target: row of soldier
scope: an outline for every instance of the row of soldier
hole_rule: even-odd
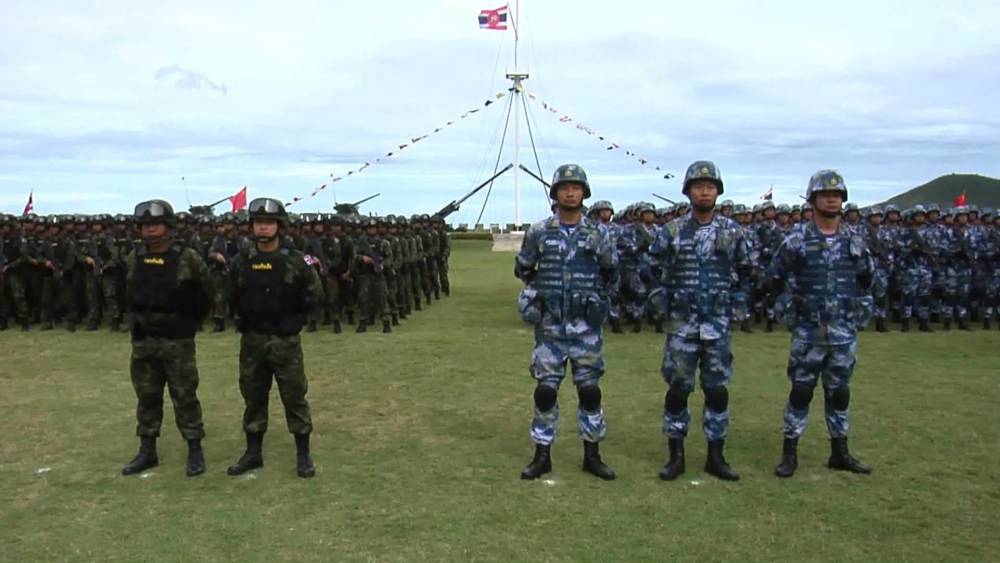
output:
[[[877,272],[873,289],[875,330],[888,332],[887,317],[900,324],[901,331],[908,332],[913,318],[921,331],[932,332],[931,322],[940,322],[945,331],[953,326],[969,331],[971,322],[982,322],[983,329],[991,329],[993,317],[1000,315],[1000,217],[992,209],[964,206],[943,210],[935,204],[915,206],[902,211],[895,205],[862,209],[851,202],[844,207],[844,224],[854,233],[864,238],[875,257]],[[656,317],[648,299],[660,272],[648,252],[660,228],[675,218],[687,215],[690,207],[684,202],[658,209],[650,202],[632,203],[616,214],[612,203],[602,200],[587,207],[588,216],[605,224],[619,256],[619,283],[611,292],[610,327],[613,332],[623,333],[622,323],[639,333],[645,320],[651,323],[657,332],[663,332],[662,320]],[[765,279],[756,273],[765,271],[786,236],[797,225],[812,221],[812,204],[791,206],[767,201],[751,208],[726,199],[716,209],[722,215],[737,221],[750,245],[755,270],[746,290],[750,302],[745,315],[734,320],[743,332],[753,332],[752,323],[763,324],[769,333],[779,324],[774,311],[777,297],[765,287]]]
[[[283,246],[301,251],[320,276],[324,291],[324,306],[310,317],[306,330],[314,333],[323,324],[340,334],[344,319],[361,333],[380,320],[384,334],[403,319],[450,292],[449,272],[450,242],[441,219],[427,215],[372,217],[315,213],[289,216],[289,227],[282,237]],[[86,330],[97,330],[104,321],[112,331],[121,331],[125,308],[125,257],[142,243],[131,215],[75,215],[39,216],[31,214],[21,217],[0,214],[0,330],[6,329],[12,318],[26,331],[36,322],[42,330],[50,330],[63,321],[70,332],[83,322]],[[208,264],[213,282],[212,317],[215,332],[222,332],[232,317],[230,303],[232,293],[228,280],[229,265],[253,246],[248,213],[242,211],[217,217],[178,213],[176,239],[196,252]]]

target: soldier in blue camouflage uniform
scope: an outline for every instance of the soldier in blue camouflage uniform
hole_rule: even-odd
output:
[[[935,249],[941,248],[939,264],[945,265],[934,270],[944,270],[944,280],[943,330],[950,330],[953,319],[957,320],[959,330],[971,330],[969,323],[969,308],[973,282],[973,272],[977,258],[975,236],[969,227],[968,220],[969,216],[967,208],[961,206],[953,209],[954,227],[932,243]]]
[[[910,320],[913,316],[917,316],[920,332],[933,332],[929,325],[933,278],[932,270],[937,266],[937,251],[932,247],[927,239],[929,233],[926,224],[926,209],[921,205],[917,205],[908,210],[907,217],[911,224],[899,232],[896,247],[902,266],[901,284],[902,304],[902,332],[909,332]]]
[[[997,326],[1000,330],[1000,213],[995,211],[989,215],[984,214],[984,224],[986,228],[985,251],[983,256],[989,275],[989,281],[987,285],[983,326],[984,329],[990,329],[990,322],[991,318],[997,317]]]
[[[682,191],[692,204],[692,214],[673,220],[661,229],[649,252],[662,270],[661,286],[651,300],[668,322],[661,374],[668,386],[664,405],[663,430],[668,439],[669,460],[659,475],[664,480],[674,480],[685,471],[684,443],[691,417],[687,400],[694,387],[697,367],[701,369],[700,384],[705,396],[702,428],[709,445],[705,471],[721,479],[735,481],[740,477],[725,460],[723,451],[730,416],[728,387],[732,374],[733,361],[730,327],[733,318],[742,318],[748,308],[743,288],[751,273],[750,250],[742,228],[734,221],[714,212],[716,200],[724,189],[721,173],[711,161],[696,161],[687,170]]]
[[[611,221],[614,214],[614,209],[611,203],[605,200],[599,200],[587,208],[587,216],[605,229],[608,238],[614,252],[617,252],[618,239],[622,236],[622,226]],[[606,288],[608,297],[609,307],[608,321],[613,333],[623,333],[620,322],[621,299],[620,264],[616,259],[620,274],[615,276],[616,280],[612,286]]]
[[[886,312],[888,304],[888,296],[889,282],[893,265],[892,243],[887,230],[882,228],[883,213],[880,208],[874,207],[869,210],[867,219],[868,227],[864,232],[865,240],[874,260],[874,271],[872,287],[873,309],[877,332],[888,332],[886,321]]]
[[[736,204],[733,208],[733,219],[740,225],[750,253],[751,265],[760,266],[761,260],[757,232],[751,223],[750,212],[744,204]],[[740,322],[740,330],[745,333],[753,333],[751,326],[753,297],[759,277],[759,268],[755,267],[750,276],[742,282],[741,289],[742,294],[746,296],[748,305],[742,319],[735,318]]]
[[[800,225],[782,244],[773,260],[770,272],[771,283],[777,288],[786,285],[777,307],[779,314],[793,330],[787,373],[792,386],[784,413],[784,441],[781,461],[774,471],[778,477],[791,477],[797,468],[797,443],[806,426],[810,404],[817,381],[822,378],[824,392],[826,421],[831,440],[830,468],[866,474],[871,470],[849,454],[847,440],[849,428],[850,381],[856,361],[857,347],[857,328],[867,322],[871,309],[870,289],[874,273],[874,262],[862,238],[841,222],[841,208],[848,194],[844,179],[834,170],[822,170],[811,176],[806,193],[807,200],[814,205],[815,217],[813,222]]]
[[[581,214],[583,200],[591,195],[585,171],[577,165],[567,164],[556,169],[549,194],[558,204],[557,214],[530,226],[515,261],[515,275],[526,284],[519,297],[519,309],[524,320],[534,326],[535,340],[530,372],[537,383],[534,393],[535,412],[531,427],[531,439],[536,444],[534,458],[521,474],[521,479],[535,479],[551,470],[550,448],[555,439],[559,415],[557,394],[569,362],[579,399],[577,415],[579,432],[584,444],[583,470],[605,480],[615,479],[615,472],[601,460],[598,444],[607,434],[599,382],[604,373],[602,326],[608,311],[606,288],[613,285],[616,270],[615,255],[605,230],[596,223]]]
[[[640,202],[635,207],[636,221],[625,229],[617,244],[621,259],[622,280],[624,301],[628,317],[631,320],[634,334],[641,332],[642,321],[646,312],[646,303],[649,292],[648,286],[653,280],[647,252],[655,237],[655,207],[649,202]]]

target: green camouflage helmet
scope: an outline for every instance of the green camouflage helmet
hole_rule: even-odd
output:
[[[724,186],[720,170],[712,161],[700,160],[691,164],[686,171],[682,191],[682,195],[688,195],[689,188],[691,183],[700,180],[708,180],[713,182],[718,188],[718,195],[724,194]]]
[[[176,217],[173,209],[170,203],[164,200],[154,199],[137,204],[133,214],[136,224],[148,224],[163,223],[172,228],[176,226]],[[79,216],[75,222],[82,223],[87,221]]]
[[[248,205],[250,222],[256,219],[274,219],[282,226],[287,228],[290,222],[290,218],[282,202],[273,198],[256,198]]]
[[[575,164],[565,164],[558,167],[554,172],[552,181],[550,185],[549,195],[550,199],[555,200],[558,186],[564,183],[574,182],[580,184],[584,190],[584,199],[591,197],[590,185],[586,173],[583,168]]]
[[[635,211],[640,217],[642,213],[647,212],[653,212],[655,215],[655,207],[653,203],[647,202],[639,202],[636,206]]]
[[[776,214],[791,214],[792,212],[791,206],[787,204],[779,204],[776,208]]]
[[[808,184],[805,196],[806,200],[810,202],[814,202],[814,194],[826,191],[836,191],[841,193],[844,202],[848,201],[848,190],[843,178],[840,174],[833,170],[820,170],[811,177]]]

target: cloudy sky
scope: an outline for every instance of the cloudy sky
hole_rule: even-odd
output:
[[[162,196],[180,207],[217,200],[248,184],[250,197],[269,195],[288,201],[462,115],[508,87],[503,74],[513,69],[513,32],[478,30],[477,12],[503,3],[472,0],[338,2],[90,2],[41,0],[6,4],[0,24],[0,211],[19,213],[32,189],[38,213],[128,211],[139,200]],[[777,201],[795,203],[812,171],[830,167],[842,171],[858,203],[875,202],[948,172],[974,172],[1000,177],[1000,43],[998,2],[798,2],[707,2],[524,0],[520,8],[520,61],[535,99],[528,108],[544,176],[562,162],[579,162],[588,170],[596,196],[621,205],[656,194],[679,195],[679,180],[664,180],[652,165],[680,174],[694,159],[715,159],[724,173],[728,196],[752,204],[773,183]],[[382,193],[363,210],[378,212],[433,212],[488,177],[497,158],[507,103],[502,100],[293,206],[299,211],[330,210],[333,203]],[[495,184],[482,222],[510,222],[514,215],[512,174]],[[521,174],[521,219],[537,219],[548,210],[539,184]],[[450,220],[474,223],[486,191],[469,200]],[[575,128],[580,123],[622,146],[617,150]],[[523,125],[521,161],[536,167]],[[629,148],[650,161],[645,167],[623,153]],[[500,165],[514,160],[510,138]],[[542,109],[541,99],[561,110],[558,116]]]

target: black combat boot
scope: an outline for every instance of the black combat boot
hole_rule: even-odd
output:
[[[990,317],[984,317],[983,319],[982,328],[985,330],[990,330],[991,328],[991,321]]]
[[[847,439],[845,436],[841,438],[831,438],[831,455],[828,461],[828,467],[832,469],[846,471],[861,474],[871,474],[871,468],[863,464],[849,454]]]
[[[44,331],[53,330],[54,326],[53,322],[50,320],[48,320],[43,322],[41,327],[40,328],[41,331]]]
[[[739,481],[739,476],[729,465],[723,456],[724,444],[724,439],[723,439],[708,442],[708,452],[705,467],[706,472],[726,481]]]
[[[910,330],[910,318],[905,318],[901,320],[901,326],[900,330],[904,333],[908,333]]]
[[[637,334],[641,332],[642,324],[642,320],[639,318],[633,319],[632,333],[636,333]]]
[[[112,332],[116,332],[116,333],[121,331],[121,323],[120,319],[115,318],[117,319],[112,319],[110,323],[110,331]]]
[[[614,471],[602,461],[599,452],[599,443],[584,441],[584,454],[582,467],[583,471],[593,474],[603,480],[614,480],[616,476]]]
[[[669,438],[668,443],[668,448],[669,458],[666,464],[662,469],[659,474],[661,480],[669,481],[674,480],[679,476],[685,472],[685,459],[684,442],[682,438]]]
[[[414,306],[414,310],[418,311],[422,311],[422,309],[421,302],[419,297],[418,296],[415,300]]]
[[[310,332],[310,333],[318,331],[317,330],[317,324],[315,319],[311,319],[308,323],[306,330],[306,332]]]
[[[758,310],[756,310],[753,315],[755,324],[760,324],[763,320],[763,318],[762,311]]]
[[[958,326],[959,330],[968,331],[972,331],[970,326],[968,317],[960,317],[958,321]]]
[[[440,289],[436,288],[435,288],[433,292],[434,294],[434,299],[436,300],[440,300]]]
[[[391,316],[391,325],[394,326],[399,326],[399,319],[398,314],[394,313]]]
[[[972,307],[970,308],[971,320],[973,322],[978,322],[979,320],[979,308],[977,307]]]
[[[901,313],[899,309],[896,309],[892,311],[892,318],[893,322],[898,323],[902,322]]]
[[[212,330],[213,333],[220,333],[226,331],[225,322],[225,318],[215,318],[214,321],[214,326]]]
[[[406,320],[408,316],[408,308],[404,306],[399,312],[398,315],[399,320]]]
[[[201,475],[205,472],[206,468],[203,451],[200,439],[188,440],[188,454],[186,466],[186,475],[189,477]]]
[[[797,438],[788,438],[784,438],[782,455],[779,463],[774,470],[774,474],[779,477],[785,478],[793,476],[797,468]]]
[[[354,320],[354,313],[350,311],[348,312],[347,313],[347,324],[349,325],[353,325],[355,321]]]
[[[426,301],[426,305],[429,306],[433,303],[432,302],[431,293],[429,292],[427,293],[425,293]]]
[[[768,333],[772,333],[774,329],[774,320],[770,318],[768,318],[766,322],[765,332]]]
[[[443,288],[443,292],[445,296],[446,297],[450,297],[451,293],[450,292],[450,286],[448,287]]]
[[[21,333],[22,332],[29,332],[30,330],[30,322],[28,318],[24,318],[20,320]]]
[[[655,333],[659,334],[663,334],[664,330],[662,321],[661,320],[657,320],[655,321],[654,322],[654,327]]]
[[[945,331],[951,331],[952,320],[949,316],[949,318],[945,318],[942,325],[942,330]]]
[[[359,319],[358,322],[355,333],[363,333],[367,332],[367,325],[364,319]]]
[[[310,478],[315,476],[315,467],[311,457],[309,444],[310,438],[310,434],[297,434],[294,436],[296,448],[296,467],[298,476],[302,478]]]
[[[876,319],[876,331],[880,333],[884,333],[889,332],[884,318],[881,317]]]
[[[616,318],[609,319],[610,328],[613,333],[619,334],[623,333],[621,326],[620,319]]]
[[[158,458],[156,450],[156,437],[140,436],[140,447],[136,456],[126,465],[121,470],[121,475],[130,475],[142,472],[148,469],[158,466]]]
[[[262,449],[263,433],[248,433],[246,435],[246,449],[244,453],[238,461],[227,469],[227,474],[231,476],[237,476],[254,469],[261,468],[263,464]]]
[[[918,318],[918,324],[920,332],[930,333],[934,331],[930,326],[927,318]]]
[[[753,333],[751,325],[751,318],[747,318],[741,321],[740,328],[741,332],[749,334]]]
[[[383,320],[382,329],[383,334],[388,334],[392,332],[391,323],[389,320]]]
[[[341,322],[340,320],[334,320],[333,323],[333,332],[336,334],[340,334],[342,333],[342,329]]]
[[[0,331],[2,331],[7,330],[9,326],[8,323],[8,319],[5,317],[0,317]]]
[[[548,445],[536,444],[534,457],[527,467],[521,472],[521,479],[526,480],[533,480],[539,478],[541,475],[552,472],[552,467],[550,453],[551,446]]]
[[[324,315],[322,324],[323,326],[327,326],[331,324],[331,314],[329,310],[324,310]]]

